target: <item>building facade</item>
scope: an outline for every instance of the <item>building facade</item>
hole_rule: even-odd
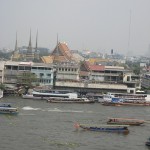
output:
[[[18,77],[22,76],[25,73],[30,73],[36,75],[36,77],[37,79],[35,84],[44,85],[46,85],[53,86],[53,82],[55,71],[55,70],[52,65],[48,65],[41,63],[25,62],[20,62],[8,61],[10,62],[5,62],[4,67],[4,80],[3,82],[8,85],[15,86],[17,85],[18,81]]]

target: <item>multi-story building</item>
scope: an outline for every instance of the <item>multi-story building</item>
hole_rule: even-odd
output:
[[[140,77],[136,75],[133,74],[132,71],[124,69],[124,67],[116,66],[108,66],[98,65],[92,64],[86,61],[82,63],[81,64],[79,74],[80,79],[73,82],[73,81],[62,80],[56,82],[56,86],[60,88],[60,87],[71,88],[81,91],[94,92],[94,91],[98,92],[109,92],[107,91],[114,92],[122,92],[135,93],[137,88],[140,89]],[[66,79],[68,78],[66,75]],[[63,79],[62,76],[61,79]]]
[[[53,82],[55,71],[55,70],[52,65],[49,64],[49,65],[41,63],[39,64],[40,63],[24,62],[19,62],[9,61],[4,63],[4,83],[8,85],[16,86],[16,85],[18,81],[18,76],[20,76],[24,73],[29,72],[35,74],[37,79],[36,83],[40,85],[46,85],[53,86]]]
[[[141,84],[141,86],[144,88],[148,88],[149,90],[150,86],[150,73],[145,73],[142,77],[141,81],[142,79]]]
[[[65,62],[67,63],[62,63],[55,65],[57,71],[56,74],[56,81],[65,80],[75,81],[79,81],[79,64],[75,63],[71,63],[71,62],[69,63]]]
[[[38,81],[39,84],[40,82],[40,85],[48,85],[52,87],[54,83],[53,84],[55,75],[56,70],[57,69],[53,68],[53,65],[41,63],[33,63],[31,68],[31,72],[35,74],[36,74]]]

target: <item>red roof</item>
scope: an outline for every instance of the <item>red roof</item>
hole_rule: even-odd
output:
[[[106,66],[100,65],[89,65],[90,70],[93,71],[104,71],[105,67]]]
[[[86,67],[91,71],[104,71],[105,70],[105,66],[101,65],[94,65],[89,63],[91,62],[85,61],[85,67]]]

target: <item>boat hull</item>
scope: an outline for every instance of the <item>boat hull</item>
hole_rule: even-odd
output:
[[[138,126],[143,124],[145,122],[109,122],[108,120],[107,124],[114,125],[127,125]]]
[[[0,107],[0,114],[4,114],[17,115],[19,112],[17,108],[9,107],[11,108],[7,107]]]
[[[130,125],[137,126],[142,124],[146,121],[132,118],[110,118],[107,122],[107,124],[114,125]]]
[[[47,100],[47,102],[52,103],[69,103],[67,104],[72,103],[83,104],[87,104],[94,103],[94,101],[68,101],[54,100]]]
[[[85,130],[93,131],[102,132],[113,132],[120,133],[124,133],[128,134],[129,132],[128,128],[126,126],[118,127],[120,126],[116,127],[118,126],[114,127],[110,127],[112,126],[106,127],[101,127],[91,126],[79,125],[79,127]]]
[[[107,106],[121,106],[121,104],[119,103],[107,102],[103,102],[102,105]]]
[[[146,142],[145,144],[146,146],[150,146],[150,142]]]

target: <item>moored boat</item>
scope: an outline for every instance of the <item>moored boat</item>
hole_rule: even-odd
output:
[[[141,103],[145,102],[149,102],[148,101],[150,102],[150,96],[146,94],[136,94],[122,93],[109,93],[109,92],[103,96],[103,99],[106,101],[111,101],[113,97],[114,98],[119,98],[123,100],[123,101],[128,103],[129,102],[140,102],[138,103],[143,102]]]
[[[108,102],[102,102],[101,104],[105,106],[121,106],[121,104],[120,103]]]
[[[42,90],[33,90],[30,94],[26,94],[22,95],[22,98],[29,99],[40,99],[44,100],[50,98],[70,98],[70,99],[74,98],[74,99],[78,97],[77,93],[71,91],[65,90],[58,90],[52,89],[48,90],[44,90],[40,89]]]
[[[50,98],[46,101],[52,103],[81,103],[79,104],[84,103],[93,103],[96,101],[92,100],[91,100],[87,98],[57,98],[53,97],[55,98]]]
[[[126,125],[88,125],[76,123],[74,126],[78,129],[79,128],[81,128],[85,130],[93,131],[108,132],[112,132],[123,133],[128,134],[129,132],[128,126]]]
[[[110,118],[107,122],[107,124],[116,125],[133,125],[137,126],[142,124],[146,121],[137,119],[125,118]]]
[[[18,108],[10,107],[0,107],[0,114],[18,114],[19,113]]]

